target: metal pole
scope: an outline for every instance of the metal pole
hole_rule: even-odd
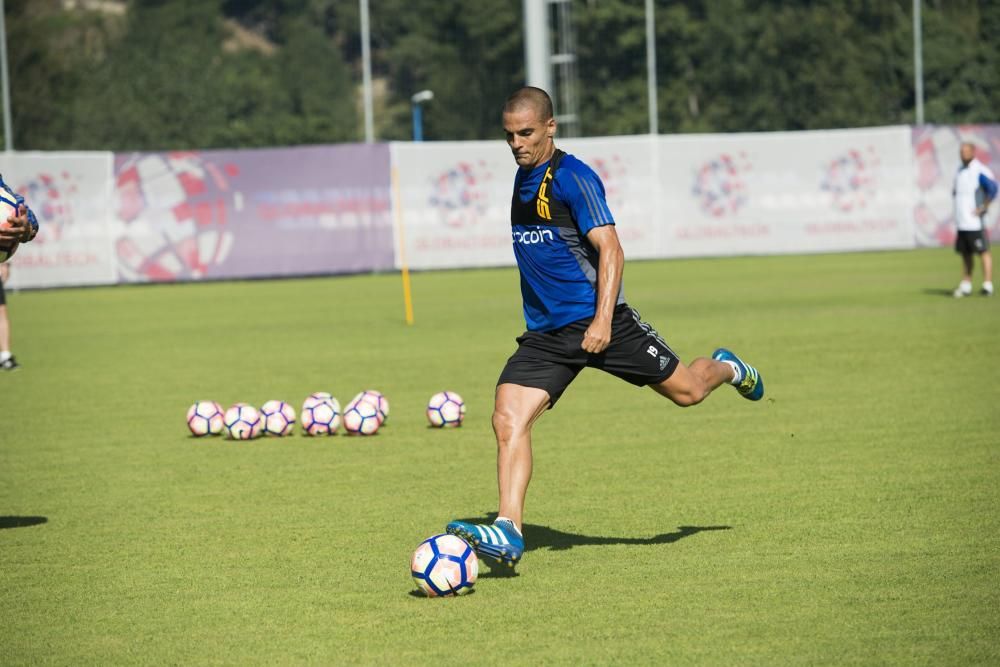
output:
[[[419,142],[423,141],[422,130],[422,111],[420,103],[412,104],[413,137],[413,142]]]
[[[549,32],[548,7],[548,0],[523,0],[526,73],[526,84],[543,89],[554,97],[552,86],[551,58]]]
[[[914,67],[916,110],[916,125],[924,125],[924,96],[923,73],[922,44],[921,7],[922,0],[913,0],[913,20],[914,42]]]
[[[364,111],[365,139],[366,143],[374,143],[371,68],[369,19],[369,5],[368,0],[360,0],[360,21],[362,48],[363,70],[363,89]]]
[[[6,32],[4,13],[5,15],[4,1],[0,0],[0,62],[0,74],[2,89],[3,122],[5,145],[5,151],[9,152],[13,151],[12,123],[11,119],[9,85],[9,81],[7,57]]]
[[[423,141],[422,120],[422,103],[427,102],[434,99],[434,93],[430,90],[422,90],[412,95],[411,97],[413,128],[413,141],[418,142]]]
[[[656,59],[654,8],[653,0],[646,0],[645,5],[647,68],[648,107],[649,121],[649,133],[654,135],[658,134],[658,113],[657,90]]]

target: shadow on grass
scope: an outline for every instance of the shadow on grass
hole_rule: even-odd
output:
[[[0,516],[0,529],[27,527],[47,523],[48,519],[42,516]]]
[[[408,595],[416,598],[427,599],[428,597],[421,589],[417,588],[409,592]],[[459,596],[442,596],[447,598],[452,597],[461,597],[466,598],[471,596],[476,593],[476,589],[473,588]]]
[[[935,296],[941,296],[953,298],[953,289],[937,288],[925,288],[921,291],[926,295]]]
[[[673,532],[659,534],[648,538],[632,537],[608,537],[577,534],[557,530],[547,526],[526,523],[523,528],[526,544],[525,552],[545,548],[556,551],[567,550],[577,546],[604,545],[651,545],[670,544],[701,532],[712,531],[731,530],[731,526],[680,526]],[[490,568],[489,573],[481,573],[480,577],[517,577],[516,570],[497,564],[493,564],[488,560],[483,560]],[[470,523],[492,523],[498,514],[492,512],[480,517],[458,519]]]

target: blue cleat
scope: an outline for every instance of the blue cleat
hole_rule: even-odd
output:
[[[476,524],[459,521],[453,521],[447,525],[446,532],[459,537],[468,542],[480,556],[485,556],[512,567],[521,559],[525,547],[523,538],[516,529],[512,521],[505,519],[499,519],[492,524]]]
[[[758,401],[763,397],[764,391],[763,379],[757,369],[744,362],[730,350],[723,348],[719,348],[711,355],[714,360],[733,363],[739,375],[737,381],[733,383],[739,393],[744,397],[753,401]]]

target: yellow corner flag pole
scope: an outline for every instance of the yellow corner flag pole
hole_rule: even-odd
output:
[[[406,324],[413,325],[414,319],[409,271],[406,256],[405,229],[402,219],[402,204],[400,191],[398,171],[396,167],[392,167],[391,174],[394,202],[394,218],[397,230],[398,248],[404,297]]]

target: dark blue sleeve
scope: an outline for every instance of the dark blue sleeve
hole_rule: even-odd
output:
[[[998,191],[998,187],[997,182],[991,179],[985,173],[979,173],[979,185],[984,191],[988,199],[992,200],[995,199]]]

